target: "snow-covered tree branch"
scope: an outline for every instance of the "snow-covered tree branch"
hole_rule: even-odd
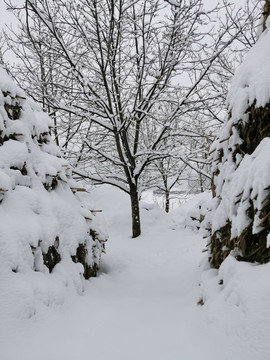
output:
[[[125,189],[130,194],[133,224],[133,238],[140,234],[139,196],[147,169],[158,160],[166,159],[171,156],[171,138],[176,143],[182,144],[188,133],[194,138],[194,112],[205,103],[209,104],[214,93],[203,92],[212,70],[225,52],[245,31],[247,24],[234,21],[234,13],[230,13],[233,19],[227,18],[226,26],[222,25],[214,36],[210,36],[211,17],[218,9],[206,12],[201,1],[189,0],[169,3],[160,0],[140,1],[123,0],[99,1],[27,0],[26,5],[26,32],[29,36],[31,47],[23,47],[23,59],[29,51],[34,49],[42,63],[46,60],[46,67],[40,65],[43,88],[41,96],[55,112],[70,114],[66,122],[64,143],[67,153],[77,158],[74,162],[81,175]],[[222,122],[212,105],[208,106],[216,121]],[[199,136],[206,136],[204,131],[198,131]],[[60,129],[56,136],[61,143]],[[189,159],[184,152],[182,159]]]

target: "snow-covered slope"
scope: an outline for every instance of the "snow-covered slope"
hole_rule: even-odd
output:
[[[154,206],[142,206],[143,235],[133,240],[130,236],[130,206],[128,197],[117,190],[102,187],[94,191],[92,198],[104,211],[110,236],[110,241],[107,246],[107,254],[103,258],[99,277],[88,280],[83,297],[70,294],[63,305],[39,306],[36,314],[29,319],[24,319],[19,310],[24,309],[10,299],[5,312],[0,305],[0,360],[55,360],[93,359],[100,360],[217,360],[269,360],[270,348],[269,340],[270,326],[270,311],[268,279],[270,270],[268,264],[259,266],[238,262],[229,257],[221,268],[220,273],[207,267],[202,249],[206,245],[199,235],[179,227],[173,229],[171,216]],[[13,295],[20,292],[13,287]],[[198,301],[204,305],[197,305]]]
[[[17,300],[24,309],[23,316],[28,316],[34,313],[36,308],[35,304],[40,301],[46,303],[63,301],[63,290],[67,285],[74,286],[79,293],[83,291],[83,275],[87,278],[95,273],[99,264],[101,254],[106,235],[96,216],[91,210],[95,210],[88,195],[80,190],[84,190],[72,179],[70,166],[61,156],[59,148],[55,145],[50,136],[51,120],[32,100],[26,98],[22,91],[17,87],[0,66],[0,284],[2,300],[6,301],[3,289],[9,289],[10,293],[9,301],[15,305]]]

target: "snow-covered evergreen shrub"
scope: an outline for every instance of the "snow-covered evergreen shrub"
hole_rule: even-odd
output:
[[[237,71],[230,88],[228,100],[229,117],[212,147],[213,159],[213,180],[212,185],[213,199],[210,213],[206,218],[205,226],[210,233],[210,261],[214,267],[218,267],[230,252],[240,260],[263,263],[270,261],[270,249],[267,241],[270,231],[270,77],[270,32],[269,26],[260,36],[259,40],[247,55],[243,63]]]
[[[0,66],[0,268],[0,272],[27,273],[33,271],[48,274],[57,268],[58,273],[71,273],[73,278],[81,279],[82,275],[86,278],[96,275],[106,239],[106,235],[92,210],[89,195],[72,179],[70,166],[61,156],[59,148],[54,144],[50,135],[51,119],[31,100],[26,98],[23,92],[16,86]]]
[[[190,229],[195,232],[201,231],[201,227],[203,220],[204,220],[208,210],[208,202],[211,201],[211,191],[205,191],[205,192],[197,194],[191,199],[186,202],[187,203],[182,204],[176,209],[171,212],[172,220],[174,224],[174,228],[178,226],[183,227]]]
[[[210,191],[205,191],[205,192],[195,195],[193,199],[189,200],[187,203],[182,205],[179,209],[179,214],[182,210],[186,209],[185,216],[183,223],[184,227],[192,230],[196,232],[200,231],[202,223],[204,220],[208,210],[208,203],[211,199],[211,195]]]

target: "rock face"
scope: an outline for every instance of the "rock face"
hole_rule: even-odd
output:
[[[209,233],[209,259],[213,267],[218,268],[228,255],[232,254],[239,260],[262,263],[268,262],[270,258],[270,158],[270,81],[269,77],[270,69],[270,35],[267,16],[269,8],[269,1],[267,1],[265,7],[263,26],[265,30],[260,36],[258,41],[248,53],[243,63],[237,71],[231,85],[228,97],[228,104],[229,114],[228,119],[212,147],[212,158],[213,162],[212,175],[212,189],[213,199],[209,209],[209,213],[205,221],[205,226]]]
[[[81,187],[73,180],[70,166],[61,156],[59,148],[54,144],[50,135],[50,131],[52,124],[50,118],[32,100],[28,100],[0,66],[0,259],[2,266],[16,273],[32,271],[48,273],[53,272],[57,267],[59,272],[67,272],[88,278],[96,275],[106,239],[106,234],[91,206],[91,200],[85,189]]]

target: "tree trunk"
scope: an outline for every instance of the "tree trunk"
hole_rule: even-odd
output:
[[[263,14],[264,19],[263,22],[263,31],[266,30],[266,22],[270,13],[270,0],[266,0],[265,2]]]
[[[169,191],[167,191],[169,190],[165,191],[165,212],[168,213],[169,213],[170,202],[169,195]]]
[[[131,204],[132,218],[132,237],[134,238],[138,237],[141,233],[140,215],[139,208],[139,203],[138,192],[136,187],[132,188],[134,189],[131,188],[130,193]]]
[[[204,192],[203,183],[202,174],[199,174],[199,177],[200,181],[199,179],[200,183],[200,191],[201,193]]]

